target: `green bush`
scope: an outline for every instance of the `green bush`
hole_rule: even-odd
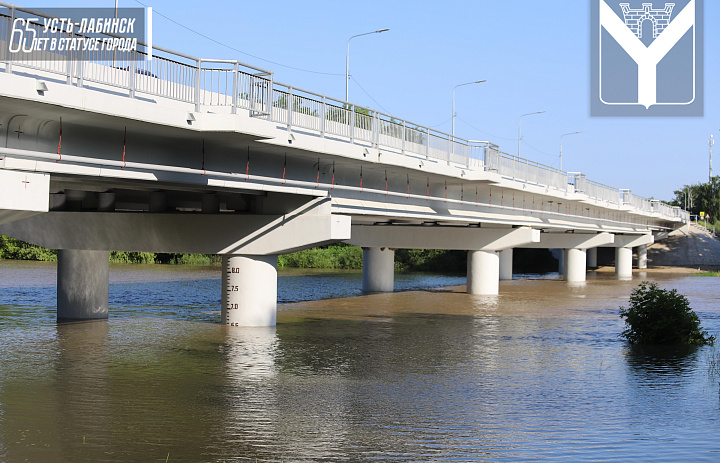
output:
[[[30,260],[45,261],[57,261],[57,256],[56,251],[43,248],[9,237],[0,235],[0,259]]]
[[[110,263],[123,263],[146,264],[151,264],[155,263],[155,254],[147,252],[132,252],[114,251],[110,251]]]
[[[467,265],[467,255],[465,251],[458,251],[438,250],[430,249],[426,250],[416,249],[398,249],[395,254],[395,266],[397,270],[404,271],[442,272],[459,273],[466,271]]]
[[[278,256],[278,268],[312,268],[335,269],[362,269],[362,249],[358,247],[340,243],[333,245],[309,249],[289,254]]]
[[[620,334],[632,344],[698,345],[713,344],[715,338],[701,329],[699,317],[690,307],[687,298],[673,290],[660,289],[655,283],[642,282],[631,294],[629,308],[620,308],[620,317],[625,319],[626,329]]]

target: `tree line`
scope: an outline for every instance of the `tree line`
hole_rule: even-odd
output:
[[[700,216],[702,211],[707,220],[713,223],[720,218],[720,176],[713,176],[709,182],[683,186],[681,189],[674,191],[675,198],[668,203],[673,206],[678,206],[689,211],[691,215],[695,215]]]

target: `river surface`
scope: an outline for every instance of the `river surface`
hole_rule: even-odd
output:
[[[684,293],[710,333],[720,333],[720,279],[654,273],[617,282],[612,274],[591,274],[586,285],[570,285],[552,276],[543,280],[519,279],[501,284],[498,298],[463,294],[464,278],[398,274],[396,287],[405,291],[362,296],[360,272],[281,272],[278,284],[279,298],[278,327],[270,329],[231,328],[220,325],[220,268],[174,266],[111,265],[109,321],[57,325],[55,321],[55,264],[0,261],[0,462],[354,462],[379,461],[720,461],[720,374],[710,372],[718,348],[630,348],[618,335],[624,326],[617,312],[643,277]]]

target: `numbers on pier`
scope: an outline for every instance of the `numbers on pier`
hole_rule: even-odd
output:
[[[240,272],[240,268],[238,267],[230,267],[229,269],[229,273],[235,274],[239,274]]]
[[[239,291],[239,287],[236,285],[229,285],[228,287],[228,291],[234,292]]]
[[[227,310],[232,310],[239,309],[239,308],[238,304],[234,303],[229,303],[227,306]]]

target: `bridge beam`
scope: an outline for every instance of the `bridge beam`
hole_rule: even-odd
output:
[[[77,320],[108,319],[109,277],[109,251],[69,250],[59,250],[57,268],[57,321]]]
[[[335,242],[350,237],[350,217],[324,213],[322,206],[309,204],[289,214],[178,214],[139,212],[50,212],[0,225],[0,233],[51,249],[72,249],[126,251],[133,252],[223,254],[254,255],[283,254]]]
[[[231,326],[258,327],[268,327],[276,325],[277,300],[277,255],[258,256],[222,255],[222,281],[223,285],[221,319],[223,324]]]

